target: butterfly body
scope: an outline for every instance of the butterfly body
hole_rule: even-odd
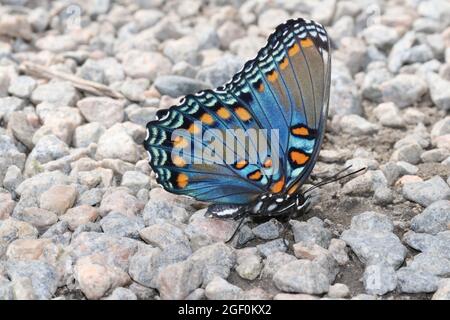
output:
[[[331,60],[329,40],[324,28],[318,23],[300,18],[281,24],[269,38],[267,45],[260,50],[255,58],[245,63],[242,69],[226,84],[214,90],[206,90],[184,97],[179,105],[157,112],[157,119],[147,124],[147,135],[144,144],[149,154],[150,163],[159,183],[169,192],[190,196],[202,201],[210,202],[220,206],[208,212],[218,217],[240,217],[246,215],[275,217],[306,209],[309,203],[300,190],[312,170],[317,159],[324,134],[327,115],[330,81]],[[216,210],[222,205],[222,211]]]

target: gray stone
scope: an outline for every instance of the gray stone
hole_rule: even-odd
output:
[[[317,263],[312,261],[304,260],[298,260],[289,263],[283,266],[274,274],[273,279],[274,283],[278,289],[287,292],[314,294],[320,294],[328,292],[330,283],[326,270]]]
[[[398,284],[398,288],[400,292],[407,293],[420,293],[425,292],[425,293],[437,291],[438,287],[439,278],[429,273],[423,271],[419,271],[408,267],[404,267],[397,271]]]
[[[352,114],[361,115],[363,112],[360,98],[357,87],[347,67],[342,63],[335,64],[333,65],[334,71],[331,75],[330,102],[330,109],[329,111],[331,115],[348,115]]]
[[[450,85],[450,81],[445,80],[438,75],[431,72],[427,74],[427,79],[430,90],[431,99],[437,107],[445,111],[450,110],[450,94],[448,89]]]
[[[140,158],[138,147],[132,138],[121,124],[116,124],[104,132],[104,134],[99,138],[96,156],[97,159],[118,159],[132,163],[136,163]]]
[[[254,239],[255,239],[255,235],[253,233],[251,228],[246,225],[245,225],[241,227],[237,236],[237,243],[240,247],[241,246]]]
[[[103,125],[107,128],[111,127],[115,124],[123,121],[124,117],[124,100],[118,100],[106,97],[88,97],[81,100],[77,102],[77,107],[88,122],[97,122]]]
[[[110,212],[107,216],[100,220],[100,224],[105,234],[122,237],[128,237],[136,239],[139,239],[139,230],[143,229],[145,225],[140,217],[132,218],[128,217],[117,212]]]
[[[11,192],[15,191],[17,187],[24,179],[20,168],[15,165],[10,165],[12,166],[9,166],[6,172],[3,180],[3,184],[4,188]]]
[[[29,98],[36,86],[36,80],[28,76],[20,76],[18,77],[12,81],[8,89],[8,92],[13,95],[20,98]]]
[[[170,39],[165,42],[163,53],[167,57],[174,63],[181,61],[185,61],[193,65],[197,65],[200,61],[198,53],[199,46],[199,42],[195,37],[191,36],[187,36],[177,39]]]
[[[327,297],[335,299],[340,299],[345,298],[350,296],[350,290],[347,285],[341,283],[337,283],[329,287],[329,291],[328,292]]]
[[[425,207],[430,205],[434,202],[441,200],[450,200],[450,188],[448,184],[439,176],[435,176],[427,180],[418,182],[408,183],[403,186],[402,193],[404,197],[408,200],[418,203]]]
[[[54,267],[42,261],[8,261],[6,265],[6,272],[13,283],[22,281],[24,279],[28,279],[31,281],[32,291],[32,299],[47,300],[53,297],[56,291],[58,283],[58,276]]]
[[[293,261],[297,261],[297,259],[292,255],[282,252],[278,251],[270,254],[266,257],[264,261],[264,266],[260,276],[263,278],[272,278],[275,273],[283,266]]]
[[[370,135],[378,131],[378,126],[369,122],[365,119],[360,116],[355,114],[345,115],[340,119],[340,126],[342,131],[351,135],[355,136],[366,135]]]
[[[157,77],[154,83],[155,88],[163,95],[168,95],[174,98],[189,94],[195,93],[203,89],[208,89],[209,85],[197,80],[194,80],[189,78],[178,76],[166,75],[168,76],[161,76]]]
[[[225,280],[219,277],[215,277],[212,281],[209,282],[205,289],[205,295],[208,299],[213,300],[241,300],[243,297],[243,290],[236,286],[231,284]]]
[[[392,190],[390,188],[386,187],[380,187],[375,190],[374,195],[374,202],[380,205],[387,205],[393,203],[394,199],[394,195]]]
[[[265,240],[272,240],[278,238],[280,235],[280,231],[282,228],[281,224],[275,219],[272,219],[268,221],[259,225],[252,229],[253,234],[259,238]]]
[[[31,100],[34,104],[38,104],[42,102],[46,102],[54,104],[58,106],[74,106],[79,99],[79,94],[75,88],[68,82],[53,80],[46,84],[38,85],[31,95]]]
[[[400,74],[394,78],[383,83],[381,86],[383,101],[388,102],[394,102],[398,107],[403,108],[413,104],[420,101],[421,97],[426,93],[428,88],[426,83],[423,79],[416,75]]]
[[[442,276],[446,277],[446,276],[450,275],[450,260],[445,257],[438,254],[432,253],[424,253],[420,253],[414,257],[413,261],[407,267],[417,270],[422,271],[438,276]]]
[[[419,143],[413,142],[415,143],[409,143],[405,145],[398,147],[393,153],[391,157],[392,162],[393,161],[403,161],[407,162],[411,164],[418,164],[421,160],[421,155],[423,152],[423,150]]]
[[[16,111],[11,113],[9,120],[8,126],[11,130],[15,138],[26,146],[30,151],[34,146],[32,139],[34,134],[36,130],[28,121],[28,117],[26,113],[22,111]]]
[[[397,128],[401,128],[405,126],[404,121],[396,105],[390,102],[380,104],[374,109],[374,113],[382,125],[388,127]]]
[[[58,221],[58,216],[54,213],[50,211],[43,209],[35,207],[28,207],[20,211],[16,211],[13,215],[13,217],[19,220],[24,221],[29,223],[38,229],[40,233],[44,233],[47,229]]]
[[[90,231],[78,233],[75,231],[70,245],[67,250],[71,257],[75,260],[90,256],[95,256],[102,260],[102,264],[119,268],[124,271],[128,269],[131,263],[131,257],[134,257],[139,245],[138,241],[128,238],[109,235],[99,232]],[[94,224],[91,224],[94,228],[99,227]],[[84,229],[88,229],[90,227],[85,225]]]
[[[25,106],[25,101],[22,99],[15,97],[2,97],[4,98],[0,98],[0,116],[2,116],[8,123],[10,115],[14,112],[22,110]]]
[[[256,247],[258,251],[263,257],[267,257],[275,252],[285,252],[287,249],[283,239],[274,239],[276,240],[269,241],[265,243],[257,245]]]
[[[105,132],[106,128],[98,122],[93,122],[77,127],[74,134],[74,138],[73,142],[74,146],[79,148],[88,146],[92,143],[97,143],[101,135]]]
[[[31,176],[43,171],[42,165],[49,162],[60,158],[69,154],[69,149],[66,143],[65,143],[53,135],[48,135],[40,139],[29,155],[26,162],[24,171],[25,175]]]
[[[358,257],[364,264],[369,265],[384,263],[393,266],[394,268],[400,266],[405,258],[407,250],[402,244],[396,235],[388,231],[375,231],[380,227],[384,227],[384,224],[378,224],[370,225],[369,223],[369,228],[376,226],[374,230],[367,229],[354,230],[356,229],[345,230],[340,237],[349,245]]]
[[[431,204],[420,214],[414,217],[411,222],[411,229],[417,232],[423,232],[432,234],[436,234],[439,232],[448,230],[448,227],[450,223],[450,201],[446,200],[439,200]]]
[[[128,188],[135,194],[141,189],[150,189],[150,178],[148,175],[138,171],[127,171],[123,174],[122,178],[121,185]]]
[[[346,249],[346,242],[340,239],[332,238],[328,250],[333,257],[339,265],[346,265],[349,260],[348,254],[347,253],[345,249]]]
[[[243,259],[238,259],[238,265],[236,266],[236,270],[240,277],[244,279],[251,280],[252,280],[256,279],[259,275],[262,269],[261,259],[259,256],[255,255],[249,255],[242,258]]]
[[[11,281],[0,275],[0,300],[12,300],[14,299],[14,295],[13,286],[11,282]]]
[[[353,230],[375,232],[392,232],[394,228],[392,221],[388,217],[388,216],[371,211],[368,211],[357,215],[352,218],[350,228]]]
[[[142,213],[143,218],[146,225],[150,225],[163,222],[170,221],[174,221],[183,223],[186,222],[189,216],[186,209],[168,202],[159,201],[155,201],[151,199],[145,206]]]
[[[217,243],[210,245],[206,246],[199,249],[193,253],[189,260],[195,263],[202,271],[203,285],[205,285],[212,281],[212,279],[216,276],[226,279],[230,274],[231,268],[235,265],[236,261],[236,255],[233,249],[226,245],[222,243]]]
[[[184,299],[194,291],[202,284],[202,270],[200,266],[189,260],[171,264],[163,268],[159,274],[157,282],[158,284],[158,290],[162,300],[175,300]]]
[[[197,73],[197,79],[214,87],[217,87],[225,83],[237,72],[238,72],[243,65],[244,62],[239,58],[233,55],[226,54],[214,64],[203,68]]]
[[[421,154],[421,158],[422,162],[427,163],[432,163],[441,162],[446,159],[450,155],[450,151],[446,149],[442,148],[437,148],[430,150],[426,151]]]
[[[121,84],[120,90],[125,97],[132,101],[143,101],[146,99],[145,94],[145,92],[148,88],[150,83],[148,79],[128,79]]]
[[[124,70],[127,75],[132,78],[145,78],[154,81],[158,75],[167,74],[170,72],[172,65],[169,59],[159,53],[155,52],[144,52],[137,50],[130,50],[124,55],[122,63]]]
[[[413,248],[419,251],[426,253],[430,253],[445,257],[445,258],[450,259],[450,231],[441,232],[435,235],[432,235],[424,233],[417,233],[410,231],[405,234],[403,238],[404,242]]]
[[[414,43],[416,39],[415,32],[409,31],[396,43],[395,43],[390,52],[389,57],[388,66],[390,71],[395,73],[399,71],[402,66],[406,61],[407,50],[411,48]]]
[[[397,286],[397,276],[395,271],[393,267],[388,265],[382,264],[376,264],[374,265],[370,265],[366,267],[363,277],[363,281],[366,292],[370,294],[379,295],[383,295],[389,292],[394,290]]]
[[[356,177],[351,180],[344,185],[342,192],[345,194],[353,195],[366,196],[372,194],[376,190],[381,187],[387,187],[387,180],[384,176],[383,172],[380,170],[369,170],[363,174]]]
[[[443,279],[439,282],[438,287],[438,289],[434,294],[432,298],[432,300],[450,300],[450,279]]]
[[[323,222],[316,218],[312,218],[305,222],[300,222],[292,219],[289,223],[291,224],[294,235],[294,238],[296,243],[301,241],[307,243],[315,243],[319,245],[324,248],[328,248],[331,240],[332,236],[331,232],[323,226]]]
[[[147,243],[153,246],[163,249],[172,245],[177,244],[184,245],[189,248],[190,247],[188,238],[182,229],[168,223],[161,223],[152,225],[146,228],[142,228],[139,233],[140,237]]]
[[[382,49],[386,49],[392,45],[397,41],[399,36],[396,30],[393,28],[379,24],[375,24],[370,26],[363,30],[362,35],[368,45],[374,45],[378,48]]]

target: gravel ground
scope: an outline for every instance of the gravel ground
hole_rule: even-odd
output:
[[[352,1],[189,0],[185,1],[136,0],[94,1],[3,0],[0,12],[0,299],[450,299],[450,2],[446,0]],[[369,168],[368,172],[319,188],[310,212],[289,222],[288,238],[292,246],[287,250],[282,241],[283,225],[276,221],[249,221],[230,246],[223,243],[237,226],[235,221],[204,218],[205,204],[170,194],[157,187],[143,148],[146,123],[153,118],[157,109],[168,107],[185,94],[224,83],[262,46],[276,25],[292,17],[305,17],[324,23],[334,43],[330,115],[324,145],[311,179],[312,183],[332,174],[346,165]]]

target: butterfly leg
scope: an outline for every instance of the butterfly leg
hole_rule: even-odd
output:
[[[289,244],[287,240],[287,236],[288,226],[287,226],[289,222],[295,214],[299,212],[303,214],[307,212],[311,203],[310,200],[311,195],[307,195],[304,200],[303,204],[299,207],[291,209],[288,214],[284,225],[283,236],[283,242],[287,249],[289,249]]]
[[[224,242],[227,243],[231,242],[236,235],[240,229],[243,223],[247,216],[247,214],[244,214],[241,219],[237,227],[230,238],[226,241]]]

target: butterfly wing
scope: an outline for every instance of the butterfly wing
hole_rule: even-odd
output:
[[[299,19],[291,20],[284,24],[279,26],[269,39],[269,48],[263,48],[263,53],[267,53],[270,57],[268,59],[267,78],[271,84],[270,89],[281,100],[283,115],[288,121],[287,128],[280,128],[287,140],[286,145],[281,149],[285,150],[284,164],[286,180],[282,192],[294,193],[307,178],[314,167],[324,135],[327,116],[330,85],[331,61],[330,42],[324,27],[310,20]]]
[[[264,187],[268,182],[268,178],[260,168],[263,164],[259,159],[260,154],[256,153],[254,161],[249,161],[250,155],[257,145],[256,136],[240,136],[238,132],[246,132],[261,129],[249,108],[241,99],[244,95],[235,95],[226,92],[214,90],[206,90],[193,95],[186,96],[179,105],[171,107],[167,110],[158,111],[157,116],[158,120],[152,121],[147,124],[147,137],[144,143],[150,158],[150,164],[157,175],[157,181],[169,192],[191,196],[199,200],[220,203],[244,204],[249,202],[264,191]]]
[[[179,105],[157,112],[157,120],[147,123],[147,137],[144,143],[150,157],[150,164],[157,175],[157,181],[169,192],[191,196],[199,200],[218,203],[241,204],[249,203],[262,193],[269,191],[276,193],[282,192],[296,184],[302,183],[312,169],[322,140],[327,111],[329,80],[329,50],[328,39],[324,30],[320,25],[299,18],[280,25],[270,37],[266,46],[259,51],[255,59],[248,61],[241,70],[226,84],[214,90],[207,90],[185,97]],[[211,140],[205,139],[202,132],[209,132]],[[242,149],[231,147],[228,138]],[[262,130],[270,130],[269,134],[258,135]],[[211,161],[205,161],[205,153],[210,156]],[[237,134],[238,130],[245,132],[244,137]],[[262,141],[265,148],[259,148]],[[252,130],[256,135],[248,134]]]

